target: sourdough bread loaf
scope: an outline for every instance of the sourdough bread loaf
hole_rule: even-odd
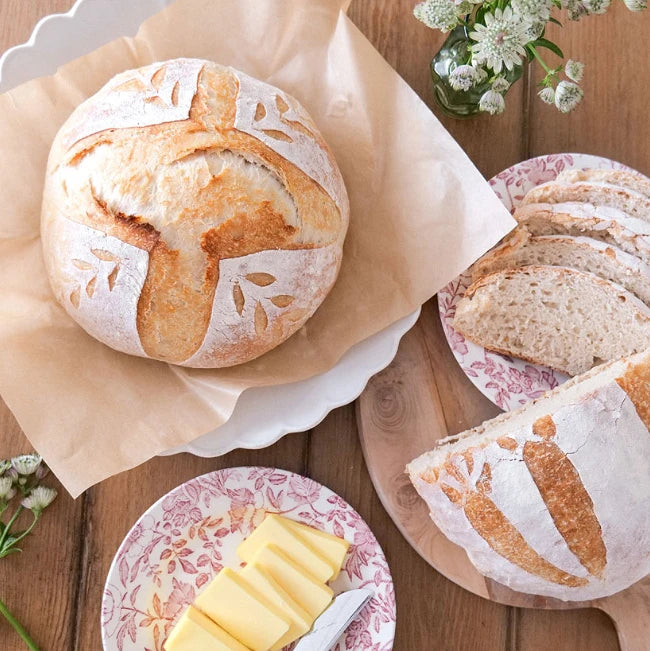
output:
[[[474,281],[497,271],[533,265],[550,265],[567,267],[595,274],[601,278],[617,283],[633,294],[647,305],[650,305],[650,266],[638,258],[614,246],[592,238],[561,235],[532,236],[525,227],[520,227],[501,245],[484,256],[472,267],[472,277]]]
[[[242,363],[269,351],[298,330],[320,305],[337,278],[350,211],[343,180],[333,156],[309,115],[291,95],[233,69],[198,59],[176,59],[121,73],[76,109],[58,133],[50,153],[42,210],[42,239],[46,265],[54,295],[72,318],[91,335],[119,351],[192,367],[220,367]]]
[[[433,521],[448,538],[465,549],[472,563],[484,575],[518,591],[572,601],[583,601],[607,596],[626,588],[650,573],[650,356],[648,350],[636,356],[604,365],[568,382],[539,399],[455,437],[441,441],[438,447],[414,460],[407,468],[411,481],[429,507]]]
[[[650,348],[650,308],[622,287],[595,275],[568,268],[542,265],[531,266],[495,272],[472,284],[457,305],[453,327],[467,338],[485,348],[547,366],[571,375],[582,373],[596,365]]]

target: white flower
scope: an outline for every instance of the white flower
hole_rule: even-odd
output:
[[[479,103],[479,109],[482,111],[487,112],[493,115],[502,113],[505,109],[505,100],[501,94],[493,90],[489,90],[481,96]]]
[[[477,73],[476,69],[469,65],[461,65],[454,69],[449,76],[449,81],[452,88],[457,91],[468,91],[477,81],[479,76]]]
[[[413,12],[416,18],[432,29],[438,29],[444,32],[448,32],[457,26],[460,12],[453,0],[426,0],[416,5]]]
[[[523,18],[535,22],[539,21],[544,23],[548,21],[551,15],[551,9],[553,4],[552,0],[512,0],[511,4],[514,12]]]
[[[41,456],[37,454],[24,454],[13,458],[11,461],[13,468],[21,475],[30,475],[34,473],[40,465],[42,460]]]
[[[531,23],[526,31],[527,42],[536,40],[536,39],[540,38],[545,29],[546,23],[542,21],[536,21]]]
[[[10,467],[11,469],[11,460],[9,459],[0,459],[0,476],[4,474]]]
[[[581,0],[564,0],[563,4],[567,9],[569,18],[575,21],[579,20],[582,16],[587,15],[589,12]]]
[[[641,11],[647,9],[647,0],[623,0],[627,8],[632,11]]]
[[[23,499],[21,503],[24,508],[32,510],[34,512],[39,513],[49,505],[57,497],[57,490],[43,486],[36,486],[28,496]]]
[[[581,88],[575,83],[565,81],[561,81],[557,87],[555,95],[555,104],[560,112],[567,113],[575,109],[582,100],[584,94]]]
[[[554,104],[555,98],[555,90],[551,87],[546,87],[539,91],[538,95],[542,101],[548,104]]]
[[[2,477],[0,480],[0,502],[4,501],[8,501],[13,498],[15,494],[15,490],[13,487],[13,480],[9,477]]]
[[[477,85],[481,83],[487,79],[488,75],[487,71],[483,68],[479,66],[473,64],[472,66],[474,69],[477,77],[476,82]]]
[[[605,14],[611,4],[611,0],[582,0],[582,3],[587,10],[591,14]]]
[[[496,77],[492,83],[492,90],[502,94],[506,92],[510,88],[510,84],[504,77],[500,76]]]
[[[565,73],[568,78],[573,81],[578,83],[583,79],[585,65],[583,63],[576,61],[570,58],[565,65]]]
[[[478,63],[484,63],[498,74],[504,66],[511,71],[525,54],[524,45],[528,42],[526,32],[530,24],[513,13],[512,9],[509,5],[503,10],[497,8],[494,13],[485,13],[485,25],[475,24],[475,30],[469,34],[470,38],[476,42],[472,47],[474,58]]]

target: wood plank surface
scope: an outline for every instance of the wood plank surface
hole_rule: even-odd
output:
[[[108,567],[121,540],[138,516],[164,493],[185,480],[211,470],[234,465],[270,465],[304,473],[332,488],[359,510],[377,536],[386,553],[395,580],[398,608],[396,651],[583,651],[613,651],[619,648],[611,621],[597,610],[545,612],[507,608],[469,594],[435,572],[410,548],[382,507],[372,487],[359,444],[353,405],[335,411],[310,433],[289,435],[266,450],[234,452],[218,459],[201,459],[185,455],[156,459],[93,488],[75,502],[63,492],[45,516],[23,554],[0,562],[0,596],[28,627],[44,651],[100,651],[101,645],[99,627],[101,594]],[[585,86],[588,96],[580,110],[567,118],[534,99],[537,70],[507,93],[507,111],[503,116],[465,121],[441,119],[486,177],[516,162],[535,154],[570,150],[607,155],[650,172],[650,154],[647,148],[650,126],[647,118],[648,68],[644,63],[650,15],[632,16],[618,1],[607,16],[590,19],[563,31],[559,39],[566,52],[588,64]],[[353,0],[349,15],[389,62],[430,106],[434,108],[428,64],[444,38],[411,18],[412,0]],[[437,392],[448,427],[457,432],[494,414],[496,409],[472,387],[457,366],[441,335],[434,301],[424,307],[421,325],[429,357],[438,361]],[[0,0],[0,51],[28,39],[35,22],[44,15],[69,9],[73,0]],[[28,443],[6,407],[0,401],[0,458],[29,449]],[[24,648],[5,622],[0,619],[0,650],[19,651]]]

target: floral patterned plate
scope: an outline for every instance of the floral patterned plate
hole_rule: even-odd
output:
[[[236,547],[262,520],[266,511],[275,512],[344,538],[352,543],[340,575],[331,585],[336,593],[355,588],[368,587],[376,594],[334,646],[334,651],[391,651],[393,644],[396,616],[396,607],[392,578],[383,552],[368,526],[351,506],[330,490],[310,479],[284,470],[256,467],[241,467],[219,470],[191,480],[168,493],[143,514],[122,543],[109,570],[102,603],[102,638],[105,651],[161,651],[167,635],[186,605],[192,602],[199,592],[223,566],[239,567],[241,562],[236,555]]]
[[[489,351],[473,343],[451,328],[457,304],[471,283],[471,275],[469,269],[438,293],[438,303],[443,329],[454,356],[469,379],[486,397],[503,410],[511,410],[555,387],[567,380],[567,376],[551,369]],[[513,212],[528,191],[539,184],[553,180],[564,170],[593,168],[606,169],[631,169],[626,166],[606,158],[581,154],[556,154],[537,157],[520,163],[500,173],[489,181],[494,191],[508,209]]]

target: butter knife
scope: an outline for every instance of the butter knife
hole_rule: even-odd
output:
[[[363,589],[356,589],[344,592],[338,595],[327,609],[315,621],[311,631],[302,637],[293,651],[329,651],[343,633],[374,594],[371,590]]]

